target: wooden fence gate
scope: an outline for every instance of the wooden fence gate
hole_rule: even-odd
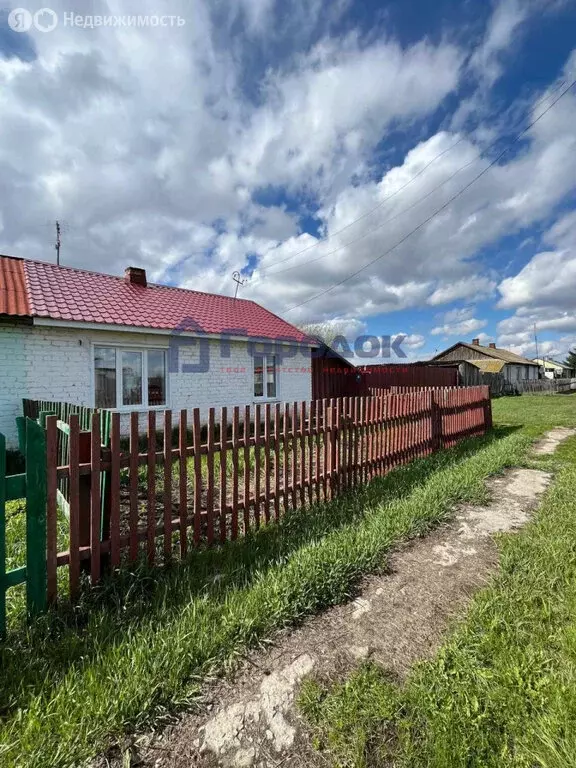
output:
[[[26,471],[22,474],[6,476],[6,444],[4,435],[0,433],[0,637],[4,637],[6,630],[6,594],[8,589],[22,583],[26,584],[27,609],[29,616],[37,615],[47,608],[46,525],[46,480],[47,470],[45,430],[34,420],[28,418],[19,422],[19,429],[25,438]],[[7,571],[6,560],[6,502],[23,498],[26,500],[26,565]]]

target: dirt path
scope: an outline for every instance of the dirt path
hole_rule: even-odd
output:
[[[486,506],[465,506],[459,509],[452,521],[390,555],[388,573],[366,578],[355,601],[333,608],[305,622],[300,628],[277,635],[273,647],[251,654],[234,679],[218,681],[208,688],[198,713],[184,715],[180,721],[157,735],[140,737],[133,750],[130,765],[163,768],[182,768],[192,766],[254,766],[258,768],[318,765],[320,760],[300,734],[300,723],[293,705],[299,682],[310,673],[331,677],[345,674],[362,659],[373,658],[402,679],[415,661],[432,655],[438,648],[453,616],[463,612],[473,593],[483,585],[497,566],[497,551],[492,533],[517,529],[525,523],[552,476],[540,470],[514,469],[488,482],[492,502]],[[534,447],[537,454],[551,453],[560,442],[576,430],[556,429]],[[121,766],[123,762],[110,759],[97,765]]]

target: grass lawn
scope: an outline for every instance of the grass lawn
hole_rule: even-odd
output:
[[[525,395],[518,397],[505,397],[492,400],[494,422],[498,424],[511,424],[531,428],[540,427],[547,428],[555,426],[576,426],[576,392],[568,394],[536,395]]]
[[[557,472],[553,485],[546,495],[533,522],[517,534],[500,536],[501,569],[490,585],[476,596],[467,614],[435,658],[415,666],[404,687],[395,685],[382,669],[372,664],[363,665],[351,678],[330,688],[311,680],[302,689],[300,706],[309,720],[317,742],[335,765],[355,767],[389,765],[429,768],[522,767],[568,768],[576,765],[576,439],[572,438],[560,447],[553,458],[539,461]],[[572,396],[527,396],[496,401],[494,411],[497,421],[524,425],[527,433],[546,425],[576,425],[576,398]]]
[[[185,563],[157,571],[138,570],[85,595],[83,604],[47,615],[30,629],[12,633],[9,643],[0,647],[0,712],[0,764],[5,768],[74,767],[129,731],[193,703],[203,678],[232,665],[240,652],[282,627],[349,597],[362,574],[381,568],[391,547],[409,537],[420,535],[447,516],[455,504],[462,501],[481,501],[485,496],[484,478],[523,461],[533,437],[545,429],[545,422],[525,428],[501,427],[485,438],[468,441],[453,449],[399,469],[334,501],[287,515],[279,524],[271,524],[245,539],[218,548],[193,552]]]

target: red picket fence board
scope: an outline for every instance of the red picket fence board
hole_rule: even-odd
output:
[[[110,453],[111,466],[110,479],[110,519],[111,563],[112,568],[119,568],[121,559],[120,538],[120,477],[122,452],[120,447],[121,443],[120,413],[113,413],[111,419],[111,430]]]
[[[180,554],[183,559],[186,556],[188,547],[187,533],[188,525],[188,489],[187,485],[188,477],[187,448],[187,412],[184,408],[180,413],[178,439],[179,453],[179,495],[178,512],[180,523]]]
[[[231,523],[231,539],[234,540],[238,537],[238,515],[239,493],[239,446],[240,442],[239,433],[239,407],[235,406],[233,411],[232,432],[232,472],[233,476]]]

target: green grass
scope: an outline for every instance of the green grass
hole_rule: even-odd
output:
[[[576,392],[568,394],[536,395],[525,395],[518,397],[504,397],[493,400],[492,404],[494,423],[519,425],[527,427],[537,427],[548,428],[556,426],[574,426],[576,422]]]
[[[501,567],[491,584],[476,596],[469,611],[434,659],[415,666],[404,686],[395,686],[381,669],[371,664],[363,666],[345,682],[332,686],[309,680],[301,691],[300,706],[309,721],[315,741],[333,765],[361,767],[387,765],[415,768],[533,768],[569,768],[576,765],[576,439],[571,439],[558,449],[553,460],[539,462],[557,472],[554,484],[547,493],[533,522],[519,533],[499,536]],[[564,396],[501,399],[494,412],[501,421],[526,424],[525,434],[544,426],[576,424],[576,401]]]
[[[84,603],[67,612],[52,613],[32,628],[12,635],[10,643],[0,649],[2,720],[0,728],[0,762],[5,768],[77,765],[129,731],[193,703],[202,679],[234,663],[239,653],[281,628],[351,596],[361,575],[382,566],[391,547],[409,537],[422,534],[445,517],[457,502],[484,498],[484,477],[523,460],[531,438],[511,427],[402,468],[332,502],[287,515],[281,523],[268,526],[243,541],[233,542],[218,549],[194,551],[186,562],[171,569],[125,574],[99,591],[85,594]]]

